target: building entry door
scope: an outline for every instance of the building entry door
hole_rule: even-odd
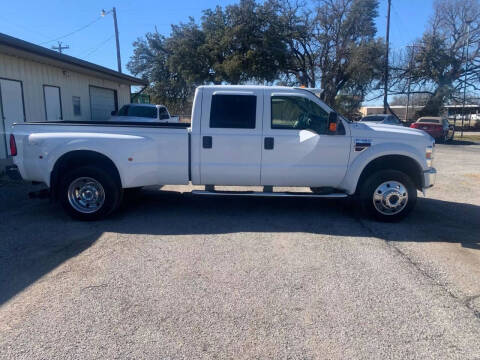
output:
[[[5,158],[10,154],[9,145],[8,147],[11,128],[14,123],[25,122],[22,84],[20,81],[7,79],[0,79],[0,107],[1,125],[2,129],[0,129],[5,135],[2,138],[0,142],[0,158]]]

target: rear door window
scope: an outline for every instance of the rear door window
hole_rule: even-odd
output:
[[[168,120],[170,118],[167,110],[165,107],[160,107],[159,110],[159,116],[160,120]]]
[[[235,95],[215,94],[212,96],[210,118],[210,128],[228,128],[251,129],[255,129],[256,115],[256,106],[257,100],[255,95]]]

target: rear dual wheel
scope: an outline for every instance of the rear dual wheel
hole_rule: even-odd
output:
[[[83,166],[78,168],[72,169],[66,172],[60,180],[59,187],[59,199],[65,211],[72,217],[76,219],[89,221],[104,218],[117,209],[121,202],[122,194],[122,190],[115,180],[114,176],[110,171],[94,166]]]

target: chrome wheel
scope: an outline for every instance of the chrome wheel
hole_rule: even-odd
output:
[[[105,192],[101,183],[94,179],[89,177],[80,177],[71,182],[68,189],[68,200],[71,206],[77,211],[83,213],[94,213],[102,207],[105,201]]]
[[[399,213],[404,209],[408,202],[408,192],[405,186],[401,183],[397,181],[388,181],[379,185],[375,190],[373,194],[373,203],[376,210],[382,214],[387,215],[394,215]]]

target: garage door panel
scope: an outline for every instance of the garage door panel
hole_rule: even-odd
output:
[[[90,86],[90,93],[91,115],[91,119],[95,121],[107,120],[111,117],[111,112],[117,110],[116,98],[116,94],[115,90]]]

